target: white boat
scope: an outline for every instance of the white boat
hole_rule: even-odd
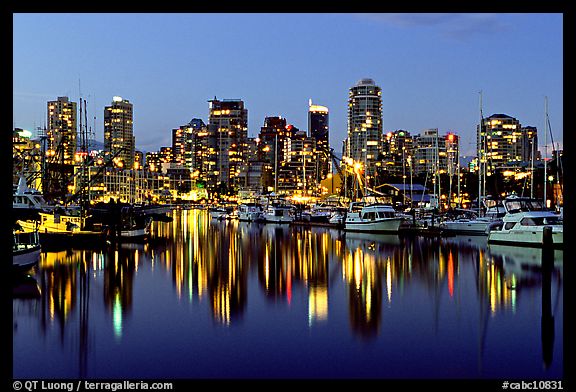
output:
[[[256,203],[243,203],[238,206],[238,217],[239,221],[253,222],[258,221],[263,219],[263,213],[262,206]]]
[[[398,232],[401,224],[405,221],[403,217],[398,216],[396,212],[392,206],[378,203],[371,204],[367,204],[363,202],[351,202],[345,218],[344,229],[348,231],[381,232]]]
[[[487,235],[491,227],[496,225],[502,222],[502,219],[505,214],[505,210],[502,202],[491,199],[484,199],[483,202],[486,210],[483,216],[478,216],[475,211],[467,210],[460,210],[460,216],[452,219],[443,220],[439,225],[444,231],[457,234],[466,234]]]
[[[336,226],[341,227],[345,226],[344,225],[346,214],[346,209],[344,208],[338,208],[334,210],[333,210],[329,219],[329,223]]]
[[[226,219],[227,216],[232,212],[231,208],[223,206],[214,206],[209,208],[209,213],[212,219],[221,220]]]
[[[502,224],[492,227],[488,235],[488,243],[497,243],[532,246],[543,246],[545,239],[544,232],[547,227],[551,229],[551,239],[554,247],[563,247],[563,225],[558,214],[544,208],[542,201],[534,199],[514,197],[504,200],[504,205],[506,212]]]
[[[21,174],[17,185],[13,185],[13,211],[16,217],[20,219],[25,219],[33,216],[37,216],[37,212],[49,212],[55,207],[47,203],[43,197],[42,193],[36,189],[28,187],[26,181],[25,177]]]
[[[294,207],[290,205],[286,204],[278,203],[270,203],[264,212],[263,216],[265,223],[288,223],[293,222],[294,218],[294,214],[293,213]]]
[[[37,231],[29,231],[13,230],[13,268],[20,269],[27,269],[38,263],[40,255],[41,248]]]

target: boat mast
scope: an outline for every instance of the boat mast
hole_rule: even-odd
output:
[[[534,183],[534,157],[535,149],[534,151],[535,145],[534,140],[534,136],[533,134],[531,142],[532,146],[531,156],[531,174],[530,193],[530,198],[533,199],[534,197],[533,187]]]
[[[405,147],[403,144],[402,149],[402,159],[403,179],[403,203],[401,204],[405,205],[406,203],[406,184],[405,165]]]
[[[480,215],[481,208],[482,186],[482,133],[483,125],[482,102],[482,91],[480,91],[479,94],[480,117],[480,121],[478,133],[477,138],[477,148],[478,152],[477,156],[478,166],[478,215]]]
[[[548,153],[547,138],[547,121],[546,121],[548,113],[548,103],[547,96],[545,96],[545,132],[545,144],[544,165],[544,189],[543,193],[544,197],[543,196],[544,204],[544,208],[547,208],[547,157]]]
[[[437,186],[438,191],[437,198],[437,206],[439,210],[442,210],[441,201],[441,193],[440,172],[439,150],[439,142],[438,144],[439,134],[438,129],[436,129],[435,145],[436,149],[436,158],[435,156],[436,164],[436,171],[435,175],[437,178],[438,185]]]
[[[274,170],[275,179],[274,192],[276,196],[278,192],[278,190],[277,192],[278,180],[278,163],[277,165],[278,157],[277,151],[278,147],[278,132],[276,129],[275,142],[275,147],[274,151],[275,153],[275,172]]]
[[[461,187],[460,178],[460,172],[459,153],[459,136],[457,139],[457,149],[456,156],[457,174],[458,178],[457,179],[457,186],[458,192],[457,190],[458,198],[458,205],[461,209],[462,205],[461,198],[461,190],[460,185]]]

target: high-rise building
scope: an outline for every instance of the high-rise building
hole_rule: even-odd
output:
[[[318,182],[315,181],[316,175],[316,139],[307,135],[305,131],[301,131],[291,125],[287,125],[292,134],[286,139],[285,146],[285,156],[279,168],[278,192],[292,193],[296,192],[304,196],[308,196],[316,193]]]
[[[412,158],[414,153],[413,150],[413,138],[410,134],[410,132],[401,129],[395,131],[386,133],[383,138],[383,159],[381,163],[383,168],[387,174],[404,175],[405,173],[413,163]]]
[[[48,125],[46,134],[47,138],[47,155],[51,156],[53,161],[66,165],[73,165],[76,148],[77,120],[77,107],[75,102],[69,101],[68,97],[58,97],[56,101],[49,101],[47,104],[47,115]]]
[[[188,152],[189,154],[188,142],[192,137],[192,129],[188,125],[184,125],[172,130],[172,146],[173,158],[174,162],[182,166],[186,166],[186,157]]]
[[[315,178],[317,183],[326,178],[331,171],[331,155],[329,141],[329,112],[327,107],[312,104],[312,99],[309,103],[308,120],[309,136],[315,139],[316,149],[315,155],[316,155],[317,168],[315,168]]]
[[[531,127],[522,128],[521,124],[517,119],[505,114],[494,114],[482,120],[482,127],[477,126],[477,140],[481,141],[477,146],[477,151],[482,163],[487,169],[487,173],[499,167],[514,165],[527,160],[531,155],[531,139],[537,141],[535,128]]]
[[[415,135],[413,139],[414,141],[414,173],[419,174],[428,172],[431,176],[435,176],[441,171],[446,169],[446,161],[439,158],[442,156],[446,157],[446,147],[439,135],[437,128],[424,130],[422,134]]]
[[[238,185],[238,176],[244,159],[247,146],[247,137],[248,111],[245,109],[243,100],[233,99],[229,99],[219,100],[215,98],[209,101],[209,117],[208,132],[213,139],[216,147],[215,151],[216,157],[217,183],[219,187],[225,187],[230,189]]]
[[[375,84],[374,80],[370,79],[362,79],[354,86],[349,89],[348,114],[348,124],[347,137],[344,148],[344,158],[350,158],[356,162],[365,166],[368,178],[373,176],[375,166],[382,148],[381,144],[382,138],[382,109],[381,88]]]
[[[532,161],[532,155],[534,155],[534,160],[540,160],[540,156],[538,148],[538,143],[537,128],[531,126],[521,127],[522,142],[521,151],[522,161],[527,162]]]
[[[112,157],[116,156],[115,161],[119,167],[126,169],[132,169],[134,164],[135,144],[135,139],[133,133],[133,105],[128,101],[119,96],[115,96],[110,106],[106,106],[104,110],[104,151]]]

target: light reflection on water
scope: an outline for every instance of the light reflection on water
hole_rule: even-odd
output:
[[[562,251],[554,251],[554,268],[541,268],[541,249],[486,245],[486,237],[416,238],[343,232],[334,229],[255,224],[233,221],[212,221],[204,210],[175,211],[173,223],[154,222],[152,240],[143,244],[126,244],[103,251],[74,250],[43,253],[39,267],[32,272],[42,294],[38,299],[14,298],[14,377],[185,377],[281,377],[462,378],[525,377],[559,379],[562,375]],[[513,350],[527,350],[530,354],[510,363]]]

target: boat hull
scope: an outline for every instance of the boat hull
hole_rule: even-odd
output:
[[[457,233],[477,235],[486,235],[491,222],[485,221],[470,220],[468,221],[450,221],[444,222],[439,225],[442,229],[448,232]]]
[[[384,233],[398,233],[400,227],[404,220],[403,218],[384,218],[386,219],[372,220],[374,221],[362,220],[346,220],[344,228],[347,231],[365,232]]]
[[[33,266],[38,263],[40,257],[41,249],[40,244],[34,246],[23,249],[13,250],[13,268],[20,269],[27,269]]]
[[[511,245],[534,246],[539,247],[544,246],[544,233],[543,228],[538,227],[531,230],[512,230],[508,231],[504,230],[494,230],[489,233],[488,238],[488,243],[495,243]],[[563,230],[557,230],[553,229],[552,234],[552,246],[560,248],[564,246],[563,241]]]

